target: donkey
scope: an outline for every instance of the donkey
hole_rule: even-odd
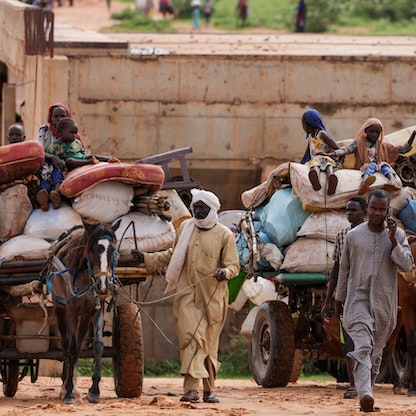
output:
[[[112,295],[114,271],[118,258],[116,247],[116,238],[114,233],[121,222],[117,222],[113,227],[103,223],[89,224],[84,221],[84,229],[79,229],[68,233],[55,243],[52,250],[54,254],[51,259],[47,285],[53,299],[53,308],[56,315],[64,353],[64,359],[62,377],[63,383],[60,398],[67,404],[72,404],[76,402],[75,396],[79,397],[76,382],[77,364],[83,342],[88,330],[92,327],[93,333],[93,343],[94,365],[92,380],[92,385],[89,389],[87,398],[90,403],[98,403],[100,394],[99,387],[101,376],[101,361],[104,348],[103,335],[105,298]]]

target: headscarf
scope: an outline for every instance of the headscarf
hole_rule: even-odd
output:
[[[356,167],[361,168],[365,164],[369,163],[367,146],[366,144],[367,142],[365,129],[373,125],[380,125],[381,129],[380,135],[377,139],[376,144],[376,148],[378,163],[385,162],[389,162],[389,153],[387,148],[387,144],[383,142],[384,136],[384,128],[380,120],[376,118],[369,118],[361,127],[357,135],[356,141],[357,143]]]
[[[303,117],[305,122],[312,127],[316,129],[323,130],[325,131],[326,129],[323,122],[322,118],[320,114],[317,110],[313,109],[309,109],[304,112]],[[304,164],[308,162],[311,158],[309,146],[309,144],[306,149],[305,153],[300,162],[302,164]]]
[[[165,293],[175,289],[184,263],[187,250],[190,238],[195,227],[210,229],[216,225],[218,221],[218,212],[220,208],[220,202],[217,196],[213,192],[195,189],[191,189],[192,200],[190,205],[192,209],[195,203],[199,201],[203,202],[211,208],[206,218],[202,219],[197,219],[194,217],[185,224],[174,250],[165,275],[165,279],[167,282]]]
[[[305,122],[311,126],[312,127],[321,130],[326,130],[322,118],[320,114],[317,110],[313,109],[309,109],[303,114]]]
[[[61,107],[66,111],[67,115],[67,117],[72,118],[72,114],[70,109],[68,105],[62,102],[58,102],[49,107],[47,120],[49,124],[49,128],[51,131],[54,137],[58,138],[58,136],[56,128],[52,123],[52,114],[53,110],[57,107]],[[76,138],[81,141],[82,144],[84,149],[88,149],[87,148],[83,139],[79,133],[76,133]]]

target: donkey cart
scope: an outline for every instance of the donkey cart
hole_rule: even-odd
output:
[[[32,260],[5,262],[0,267],[0,349],[1,377],[4,395],[11,398],[17,393],[18,383],[28,374],[33,384],[38,378],[40,360],[51,360],[64,361],[64,354],[56,316],[52,307],[51,294],[47,286],[47,275],[44,268],[44,261]],[[103,332],[104,348],[102,357],[112,358],[115,390],[118,397],[139,397],[142,391],[144,363],[143,359],[141,315],[137,306],[137,285],[146,278],[144,271],[133,267],[116,267],[115,273],[117,277],[116,288],[105,300],[104,328]],[[93,358],[93,332],[91,328],[83,340],[80,354],[80,358]]]

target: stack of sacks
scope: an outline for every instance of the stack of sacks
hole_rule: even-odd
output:
[[[329,274],[333,266],[333,257],[334,244],[337,233],[344,228],[348,227],[349,223],[344,212],[334,210],[314,213],[308,217],[300,229],[297,234],[297,240],[290,245],[284,252],[285,257],[280,270],[291,273],[308,272],[322,273]]]
[[[82,225],[82,220],[79,214],[68,205],[63,205],[58,209],[51,209],[46,212],[39,209],[31,211],[29,216],[20,235],[14,236],[0,246],[0,261],[29,260],[43,260],[48,258],[48,250],[51,242],[56,240],[66,230],[78,225]]]

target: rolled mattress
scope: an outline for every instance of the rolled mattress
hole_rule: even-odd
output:
[[[41,168],[44,163],[44,150],[41,144],[33,140],[11,144],[0,147],[0,184],[10,183],[18,179],[25,179],[29,174],[34,174]]]
[[[60,193],[67,197],[72,198],[77,196],[88,189],[99,183],[109,181],[119,181],[137,187],[145,188],[148,194],[152,194],[157,192],[161,189],[164,182],[165,175],[162,167],[157,165],[129,163],[111,163],[102,162],[92,165],[87,165],[73,170],[66,176],[59,189]]]

